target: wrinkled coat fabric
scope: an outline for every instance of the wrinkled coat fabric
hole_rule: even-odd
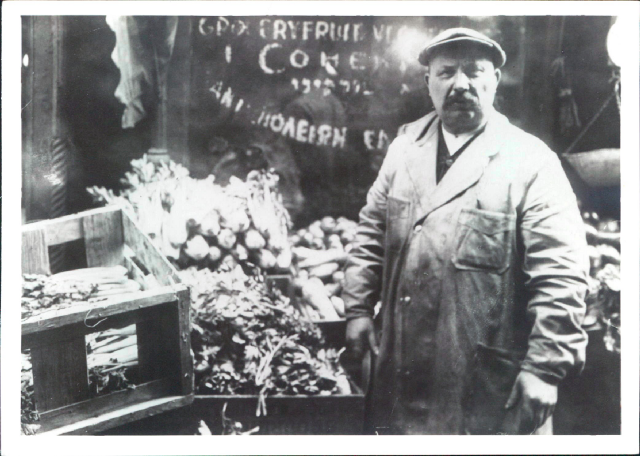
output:
[[[588,260],[584,230],[575,197],[556,155],[537,139],[512,126],[504,116],[494,112],[483,134],[479,135],[436,185],[435,169],[439,119],[433,113],[403,128],[392,144],[360,215],[357,243],[348,260],[344,294],[348,318],[371,318],[376,301],[382,300],[380,351],[368,397],[376,433],[457,434],[467,433],[463,404],[472,363],[479,344],[512,354],[520,361],[520,368],[531,372],[549,382],[557,383],[572,369],[582,369],[587,339],[580,325],[584,316]]]

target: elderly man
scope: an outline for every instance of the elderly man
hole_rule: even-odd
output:
[[[499,44],[474,30],[459,28],[445,31],[433,39],[420,54],[419,61],[427,67],[426,82],[436,111],[402,128],[390,148],[360,216],[357,243],[347,263],[344,296],[347,309],[347,345],[354,358],[361,358],[369,348],[374,354],[374,374],[367,393],[372,431],[381,434],[440,434],[551,433],[551,417],[557,398],[557,384],[571,371],[580,369],[585,360],[586,334],[580,327],[584,314],[588,261],[584,232],[575,197],[557,158],[542,142],[514,126],[492,106],[506,56]],[[381,300],[379,346],[374,328],[374,305]]]

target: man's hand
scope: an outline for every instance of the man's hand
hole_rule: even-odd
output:
[[[521,428],[531,429],[531,433],[542,426],[553,413],[557,400],[557,386],[546,382],[534,374],[526,371],[521,371],[516,380],[505,408],[509,409],[518,406],[521,413]]]
[[[346,328],[346,341],[347,353],[350,358],[360,361],[364,356],[369,348],[375,355],[379,354],[376,340],[373,320],[368,317],[360,317],[348,321]]]

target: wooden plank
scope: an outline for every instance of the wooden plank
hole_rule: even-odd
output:
[[[180,374],[179,349],[178,304],[174,303],[156,312],[153,320],[139,322],[136,327],[136,335],[138,343],[138,362],[141,381],[146,382],[167,376],[172,376],[177,379]]]
[[[117,212],[121,212],[122,208],[118,206],[106,206],[61,217],[54,219],[43,220],[27,224],[22,227],[23,232],[38,230],[43,229],[48,230],[54,230],[61,224],[65,225],[68,223],[70,227],[74,223],[82,223],[82,219],[87,216],[92,215],[112,213]],[[66,228],[71,232],[73,228]]]
[[[78,337],[84,337],[89,334],[127,327],[145,319],[153,318],[152,308],[143,308],[138,310],[111,316],[94,327],[91,326],[97,322],[90,320],[85,325],[84,321],[75,324],[71,324],[45,331],[31,332],[22,335],[22,350],[72,339]]]
[[[147,235],[143,233],[135,222],[125,213],[123,213],[122,220],[124,231],[124,241],[134,252],[136,256],[144,265],[157,279],[163,285],[170,285],[181,282],[175,270],[164,256],[159,253],[157,249]]]
[[[117,315],[139,309],[149,308],[160,304],[178,301],[178,292],[185,289],[185,285],[177,285],[172,287],[164,287],[154,290],[137,292],[130,297],[126,296],[112,300],[108,300],[92,303],[80,304],[53,312],[49,312],[41,316],[33,316],[22,322],[22,336],[49,330],[77,323],[95,324],[97,320]],[[102,325],[101,329],[110,327],[107,319]]]
[[[137,421],[172,410],[189,405],[193,400],[193,396],[172,396],[168,397],[155,399],[126,407],[122,409],[111,412],[50,431],[42,433],[42,435],[92,435],[114,427]]]
[[[87,264],[88,267],[102,266],[111,266],[123,264],[123,250],[124,242],[122,220],[122,211],[108,213],[89,215],[84,216],[82,220],[84,234]]]
[[[31,349],[31,356],[34,384],[34,392],[37,408],[40,413],[63,406],[88,399],[89,395],[87,366],[86,349],[84,337],[77,337],[73,339]]]
[[[83,227],[81,219],[74,219],[64,220],[56,219],[58,222],[54,224],[50,224],[46,225],[46,238],[49,245],[56,245],[81,239],[84,237]]]
[[[182,394],[193,394],[194,390],[194,382],[193,359],[191,353],[191,325],[190,312],[191,306],[190,295],[190,291],[187,287],[186,289],[178,292],[178,325],[180,337],[179,346],[179,358],[181,373],[181,390]]]
[[[149,289],[145,275],[135,262],[125,254],[124,259],[124,264],[128,271],[131,278],[137,282],[142,286],[142,290],[146,290]],[[125,250],[127,250],[127,246],[125,246]]]
[[[43,432],[72,424],[71,421],[76,422],[87,420],[115,410],[154,399],[171,395],[175,390],[175,381],[167,378],[139,385],[132,389],[119,391],[55,409],[40,414]]]
[[[45,237],[45,233],[43,229],[38,229],[22,233],[22,274],[42,274],[49,275],[50,273],[48,250]]]

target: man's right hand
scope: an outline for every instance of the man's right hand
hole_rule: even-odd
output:
[[[360,361],[364,356],[367,350],[371,350],[376,355],[378,355],[378,348],[375,333],[373,319],[369,317],[358,317],[347,322],[346,331],[346,341],[347,355],[351,358]]]

